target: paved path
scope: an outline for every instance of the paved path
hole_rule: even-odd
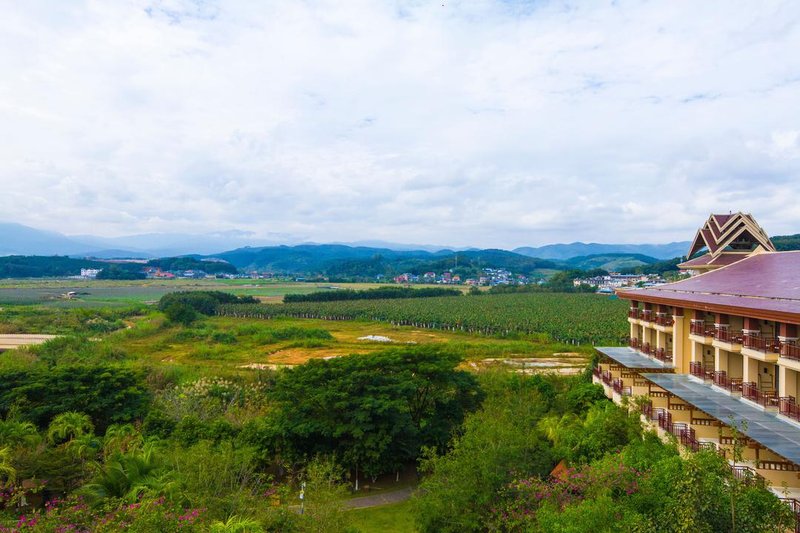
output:
[[[413,493],[415,487],[408,487],[403,489],[367,496],[352,498],[343,502],[345,508],[352,509],[359,509],[397,503],[407,500]]]

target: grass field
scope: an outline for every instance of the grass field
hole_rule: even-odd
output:
[[[555,352],[559,363],[568,367],[584,368],[587,351],[563,353],[567,347],[534,339],[510,340],[462,333],[419,329],[406,326],[394,326],[385,323],[360,321],[332,322],[322,320],[281,318],[268,320],[215,317],[206,318],[189,328],[167,325],[158,314],[133,319],[131,328],[110,334],[102,342],[131,358],[156,365],[176,365],[202,373],[225,371],[248,372],[261,369],[273,369],[301,364],[311,359],[322,359],[369,353],[393,346],[438,344],[460,352],[474,367],[494,364],[506,359],[551,359]],[[393,342],[389,343],[359,339],[368,336],[388,337]],[[275,339],[274,332],[294,332],[285,339]],[[331,339],[313,337],[319,331],[330,333]],[[312,334],[306,338],[303,332]]]
[[[275,303],[280,302],[284,294],[304,294],[338,288],[365,289],[380,286],[376,284],[335,284],[323,283],[279,282],[268,280],[234,279],[236,280],[212,279],[192,280],[188,279],[125,281],[85,280],[11,280],[0,280],[0,305],[41,305],[70,308],[77,307],[97,308],[102,307],[120,307],[135,304],[144,304],[156,302],[162,295],[176,291],[199,290],[219,290],[240,295],[256,296],[264,302]],[[77,292],[75,299],[65,299],[64,295],[71,291]]]
[[[355,528],[364,533],[413,533],[415,530],[410,500],[405,502],[370,508],[349,511]]]

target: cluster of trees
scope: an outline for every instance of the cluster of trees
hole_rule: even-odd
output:
[[[249,304],[258,303],[258,300],[251,296],[238,296],[220,291],[180,291],[167,294],[161,297],[158,304],[158,309],[164,312],[168,319],[174,322],[187,325],[194,321],[200,315],[210,316],[216,313],[218,307],[223,304]]]
[[[462,434],[453,441],[451,450],[431,455],[422,462],[426,475],[414,500],[414,513],[421,532],[505,531],[570,532],[612,532],[616,531],[667,532],[701,531],[776,532],[794,529],[793,511],[761,484],[736,479],[724,458],[707,450],[682,457],[675,443],[664,443],[653,433],[644,433],[637,413],[615,405],[604,398],[601,388],[581,380],[497,376],[500,386],[489,386],[482,380],[488,396],[481,410],[467,417]],[[551,476],[554,466],[561,461],[567,466]]]
[[[438,287],[431,287],[415,288],[395,286],[389,286],[363,290],[354,290],[348,289],[342,290],[320,291],[307,294],[286,294],[283,299],[284,303],[359,300],[435,297],[440,296],[460,296],[462,292],[457,289]]]
[[[236,267],[225,261],[213,261],[203,260],[193,257],[178,257],[154,259],[149,261],[144,265],[140,263],[111,263],[90,259],[82,259],[63,256],[6,256],[0,258],[0,278],[22,278],[63,277],[80,275],[81,269],[103,269],[98,275],[98,279],[119,280],[127,280],[144,279],[145,275],[142,271],[144,266],[179,271],[190,270],[203,271],[210,274],[236,274],[238,271]]]

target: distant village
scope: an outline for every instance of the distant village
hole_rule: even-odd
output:
[[[533,279],[521,274],[516,274],[504,269],[484,268],[480,276],[463,278],[459,275],[449,271],[439,273],[431,271],[420,274],[406,273],[390,278],[380,275],[376,276],[376,282],[403,284],[430,284],[480,286],[543,284],[544,280],[540,278]],[[613,293],[615,289],[626,287],[648,287],[655,286],[668,282],[658,274],[632,274],[610,273],[606,275],[574,279],[573,284],[577,288],[583,285],[596,287],[598,293]],[[198,269],[182,270],[162,270],[161,268],[146,266],[142,270],[147,279],[203,279],[207,278],[226,279],[290,279],[294,281],[306,281],[306,278],[293,276],[283,276],[270,273],[257,272],[239,273],[235,274],[227,273],[210,274]],[[97,268],[82,268],[79,279],[96,279],[102,270]]]

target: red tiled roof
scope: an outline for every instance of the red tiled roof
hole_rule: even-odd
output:
[[[744,312],[758,318],[775,319],[782,318],[796,323],[800,322],[800,251],[755,254],[722,268],[681,281],[646,289],[617,291],[620,296],[628,299],[639,300],[725,312]]]

